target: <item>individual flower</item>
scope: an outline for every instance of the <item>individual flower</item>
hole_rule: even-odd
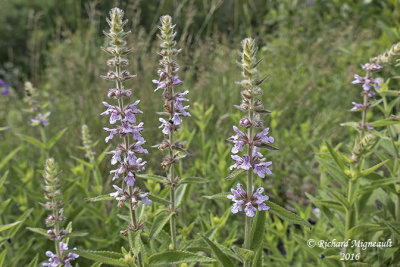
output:
[[[71,252],[65,253],[68,249],[68,245],[66,243],[60,242],[59,241],[60,254],[63,255],[61,260],[56,254],[52,253],[54,252],[48,251],[46,252],[46,256],[49,257],[49,262],[45,263],[43,263],[43,266],[56,267],[62,265],[65,267],[72,267],[72,264],[69,262],[76,259],[80,256],[79,255]],[[76,250],[76,248],[73,249]]]
[[[231,208],[231,212],[235,214],[239,212],[239,211],[243,211],[243,206],[245,206],[244,211],[247,217],[254,217],[255,213],[257,209],[253,206],[257,206],[259,211],[269,210],[270,207],[264,203],[270,198],[267,196],[262,194],[265,190],[261,187],[258,188],[257,191],[248,198],[247,193],[243,188],[243,187],[239,182],[237,185],[237,190],[231,189],[232,194],[228,194],[227,198],[232,200],[234,203]],[[253,187],[252,192],[255,191]]]
[[[269,168],[268,167],[273,163],[270,161],[266,162],[266,160],[260,152],[258,147],[254,147],[252,157],[250,158],[249,154],[245,154],[241,157],[237,155],[231,155],[231,158],[235,160],[235,164],[231,165],[230,168],[231,170],[236,168],[246,170],[253,169],[253,172],[259,176],[259,177],[264,178],[265,174],[270,175],[272,174]]]

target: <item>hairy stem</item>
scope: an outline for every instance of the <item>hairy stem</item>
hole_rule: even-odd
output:
[[[245,236],[244,245],[245,249],[250,249],[250,245],[251,225],[251,218],[247,216],[246,215],[245,228]],[[247,170],[247,199],[250,200],[252,195],[253,187],[252,169]],[[253,139],[253,127],[248,128],[248,137],[250,141],[250,143],[248,146],[248,154],[250,157],[250,162],[252,161],[253,147],[251,143]],[[253,99],[250,100],[249,114],[249,118],[252,123],[253,123],[254,116],[253,111]],[[251,262],[250,260],[245,260],[243,266],[248,267],[250,266]]]

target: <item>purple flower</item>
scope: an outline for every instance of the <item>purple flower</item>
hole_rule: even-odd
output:
[[[235,126],[233,126],[233,129],[237,134],[231,137],[233,141],[234,145],[231,150],[231,152],[235,154],[243,150],[243,146],[247,144],[248,142],[248,138],[246,134],[242,132]]]
[[[111,160],[111,164],[114,165],[118,162],[121,162],[121,156],[123,151],[119,149],[115,150],[109,152],[106,152],[106,154],[113,154],[113,156]]]
[[[375,64],[367,63],[363,65],[362,64],[362,69],[366,71],[369,71],[374,72],[379,70],[383,67],[381,65]]]
[[[158,127],[161,128],[163,128],[162,131],[163,134],[168,135],[171,131],[171,127],[172,127],[171,123],[170,123],[164,119],[163,118],[159,118],[159,120],[162,124]]]
[[[0,80],[0,88],[3,87],[4,87],[4,89],[1,94],[1,95],[5,96],[10,94],[9,87],[10,86],[1,79]]]
[[[105,142],[108,143],[109,140],[113,139],[114,135],[118,133],[118,130],[116,129],[105,128],[107,127],[103,128],[104,130],[109,132],[110,133],[109,136],[105,138]]]
[[[179,113],[175,113],[171,121],[172,121],[175,126],[177,126],[181,125],[182,121],[182,119],[180,117]]]
[[[47,118],[44,117],[42,113],[38,113],[40,114],[37,114],[35,118],[31,119],[31,124],[34,125],[39,125],[41,124],[46,127],[47,126],[49,125],[49,122]]]
[[[126,169],[124,164],[121,164],[119,168],[114,170],[110,171],[110,174],[113,174],[114,172],[114,175],[112,179],[112,181],[113,181],[119,178],[119,175],[125,172]]]
[[[127,175],[124,180],[127,184],[127,185],[132,187],[134,185],[135,179],[135,175],[131,172],[129,171]]]
[[[110,124],[115,124],[117,120],[121,120],[122,118],[121,113],[120,115],[120,110],[118,107],[110,105],[106,102],[103,102],[103,105],[107,107],[107,110],[100,114],[101,115],[103,116],[104,115],[110,116],[110,120],[109,118]]]
[[[274,142],[274,138],[270,136],[268,136],[269,128],[265,128],[262,132],[259,133],[254,137],[253,142],[260,142],[266,144],[272,143]]]
[[[265,203],[270,197],[261,194],[265,191],[262,187],[258,188],[256,192],[249,198],[247,196],[247,192],[245,191],[240,183],[237,184],[237,190],[232,188],[231,191],[234,194],[230,194],[226,197],[234,202],[231,208],[231,212],[235,214],[243,210],[243,205],[245,205],[244,213],[249,217],[254,217],[256,210],[255,205],[257,205],[259,211],[268,210],[270,209]],[[254,188],[251,189],[254,191]]]
[[[139,193],[139,198],[140,196],[142,203],[143,201],[143,204],[150,206],[152,202],[148,197],[149,192],[148,194],[148,192],[140,194]]]
[[[252,167],[250,163],[250,159],[249,155],[246,154],[241,157],[237,155],[231,155],[231,158],[235,160],[237,162],[229,167],[231,171],[233,168],[239,168],[244,170],[248,170]]]
[[[270,175],[272,174],[269,168],[267,167],[269,166],[273,163],[271,162],[261,162],[254,164],[254,168],[253,172],[259,176],[259,177],[264,178],[265,176],[265,174]]]
[[[148,150],[143,148],[142,145],[146,142],[144,141],[139,141],[135,143],[136,144],[131,145],[130,150],[131,151],[135,153],[142,154],[148,154]]]
[[[174,107],[177,112],[181,114],[185,117],[189,117],[191,116],[189,112],[188,112],[185,110],[189,108],[189,106],[183,106],[182,102],[185,101],[190,101],[184,96],[190,92],[187,89],[186,91],[182,93],[178,93],[172,98],[175,100]]]
[[[56,267],[60,265],[62,265],[66,267],[72,267],[70,261],[77,259],[79,256],[78,254],[72,253],[71,252],[65,253],[68,249],[68,245],[66,243],[60,242],[59,241],[60,253],[62,256],[62,260],[55,254],[50,251],[46,251],[46,256],[49,257],[49,262],[45,263],[43,263],[43,266]],[[76,248],[73,249],[76,250]]]

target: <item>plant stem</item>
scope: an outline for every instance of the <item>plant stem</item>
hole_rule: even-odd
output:
[[[244,245],[245,249],[246,249],[250,250],[250,246],[251,224],[251,218],[246,215],[245,226],[245,234]],[[252,195],[253,189],[252,169],[247,170],[247,199],[250,200]],[[247,151],[250,158],[250,162],[252,161],[253,147],[252,141],[253,139],[253,127],[251,126],[248,130],[248,136],[250,144],[248,144],[248,151]],[[253,99],[250,100],[249,111],[249,118],[252,124],[253,122]],[[248,260],[244,260],[244,267],[249,267],[252,261]]]

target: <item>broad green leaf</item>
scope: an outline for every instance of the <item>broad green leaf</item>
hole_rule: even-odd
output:
[[[35,258],[33,259],[32,260],[27,266],[28,267],[36,267],[37,265],[38,260],[39,258],[39,254],[36,254]],[[1,263],[0,266],[2,266]]]
[[[165,199],[155,195],[151,194],[149,194],[148,197],[150,199],[153,201],[166,205],[172,204],[171,203],[171,202]]]
[[[215,262],[215,260],[211,258],[200,255],[195,253],[184,251],[169,251],[160,253],[156,254],[153,254],[153,255],[149,257],[149,262],[150,266],[162,265],[173,264],[187,263],[200,262],[198,263],[205,262]]]
[[[384,227],[378,224],[360,224],[353,227],[348,231],[346,235],[346,239],[353,238],[362,233],[369,232],[373,232],[386,229],[386,227]]]
[[[154,222],[151,229],[149,238],[151,239],[157,237],[157,236],[169,220],[173,213],[161,212],[162,213],[158,214],[154,220]]]
[[[46,144],[43,143],[39,140],[33,137],[25,135],[19,135],[23,140],[43,150],[46,150],[47,148]]]
[[[22,221],[16,221],[16,222],[8,224],[2,225],[0,225],[0,232],[5,231],[14,227],[22,223]]]
[[[255,218],[254,222],[251,228],[251,239],[250,248],[252,251],[256,251],[262,246],[263,242],[265,225],[266,219],[266,215],[264,211],[258,211]]]
[[[21,148],[21,146],[17,148],[12,151],[0,161],[0,170],[16,155]]]
[[[233,179],[238,176],[241,175],[241,174],[246,172],[246,170],[242,169],[237,169],[235,170],[229,175],[224,179],[227,180]]]
[[[166,177],[150,174],[136,174],[136,177],[144,179],[152,180],[160,183],[165,183],[166,181]]]
[[[241,259],[249,261],[253,260],[254,254],[255,253],[251,250],[250,250],[235,246],[232,247],[232,248]]]
[[[68,129],[69,128],[64,128],[64,129],[60,131],[54,136],[50,139],[47,145],[47,149],[50,150],[55,144],[64,134]]]
[[[180,180],[179,180],[178,184],[194,184],[205,183],[209,182],[209,179],[202,178],[198,177],[186,177],[188,178],[184,178]]]
[[[82,250],[78,249],[76,250],[71,250],[71,252],[75,253],[83,257],[94,261],[117,266],[130,266],[124,261],[123,254],[114,252],[106,251],[100,251]]]
[[[229,199],[226,197],[231,193],[225,192],[223,193],[219,193],[214,195],[208,196],[203,196],[204,198],[209,199],[221,200],[225,200]]]
[[[234,267],[234,265],[230,258],[221,251],[214,242],[207,238],[206,236],[202,235],[203,240],[204,240],[213,252],[221,266],[226,267]]]
[[[311,229],[311,225],[310,223],[299,216],[270,201],[266,201],[266,204],[270,207],[270,211],[278,216],[284,220],[289,221],[287,222],[305,226]]]
[[[27,229],[31,231],[42,235],[48,238],[51,236],[48,234],[46,229],[40,228],[27,227],[26,229]]]

